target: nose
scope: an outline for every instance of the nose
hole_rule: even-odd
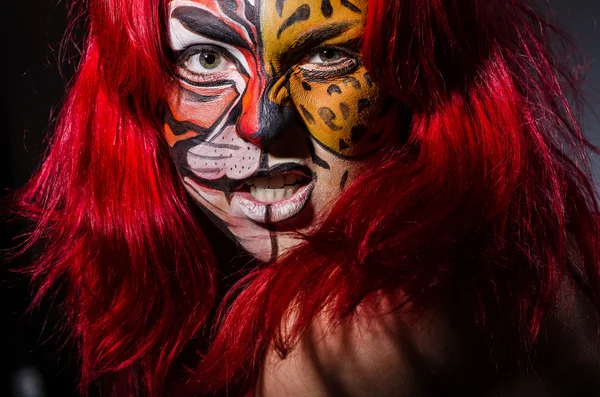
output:
[[[285,130],[293,124],[295,119],[295,111],[292,106],[289,106],[290,95],[288,86],[289,76],[285,75],[280,78],[265,84],[255,81],[249,85],[242,100],[242,111],[237,128],[238,134],[244,139],[251,142],[256,145],[265,149],[279,139]],[[261,89],[261,85],[265,87]]]

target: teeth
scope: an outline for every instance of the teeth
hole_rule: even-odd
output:
[[[266,188],[268,189],[264,189],[265,195],[265,201],[267,202],[271,202],[275,201],[275,189]]]
[[[285,188],[274,189],[275,195],[275,200],[278,201],[283,200],[285,197]]]
[[[266,197],[265,194],[265,189],[261,188],[255,188],[253,193],[251,190],[251,194],[256,200],[264,202]]]
[[[301,188],[304,178],[300,175],[290,173],[283,175],[278,175],[270,177],[260,177],[249,179],[247,182],[250,188],[250,193],[255,200],[266,203],[277,202],[291,197]]]
[[[285,186],[284,191],[284,196],[285,198],[289,198],[298,190],[300,185],[296,185],[292,186]]]
[[[304,179],[301,175],[293,174],[287,174],[283,175],[278,175],[270,177],[262,177],[252,178],[247,181],[247,184],[259,188],[270,188],[277,189],[282,188],[286,185],[293,185],[299,182],[301,183]]]
[[[282,175],[278,175],[269,178],[269,187],[273,189],[277,189],[285,187],[284,186],[284,176]]]
[[[277,189],[267,188],[263,188],[252,186],[250,188],[250,193],[255,200],[262,202],[268,203],[280,201],[291,197],[300,189],[301,185],[300,184],[296,184],[292,186],[286,186],[282,188]]]
[[[286,174],[284,178],[285,184],[286,185],[294,185],[297,180],[297,175],[295,174]]]
[[[258,188],[265,188],[269,187],[269,182],[268,178],[252,178],[248,183],[257,187]]]

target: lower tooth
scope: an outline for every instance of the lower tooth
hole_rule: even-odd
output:
[[[293,195],[296,191],[296,187],[294,186],[286,186],[285,189],[285,198],[289,198],[293,196]]]
[[[265,189],[265,201],[267,202],[271,202],[275,201],[275,189]]]
[[[283,188],[278,188],[280,189],[275,189],[275,199],[278,200],[283,200],[285,197],[285,189]]]
[[[300,188],[301,186],[300,184],[296,184],[292,186],[286,186],[283,188],[277,189],[254,187],[256,186],[251,186],[250,191],[251,196],[256,200],[262,202],[268,203],[278,201],[292,197]]]

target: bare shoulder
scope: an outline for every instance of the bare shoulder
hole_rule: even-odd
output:
[[[418,316],[412,315],[405,309],[394,310],[395,304],[388,298],[382,299],[376,307],[361,305],[354,316],[342,323],[331,325],[324,315],[316,319],[293,351],[284,360],[273,352],[268,354],[256,392],[257,396],[267,397],[276,396],[395,396],[414,395],[420,389],[417,379],[422,364],[432,367],[443,365],[454,346],[452,333],[446,323],[438,316],[423,312]]]

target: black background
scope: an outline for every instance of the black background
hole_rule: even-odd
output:
[[[67,79],[72,75],[73,68],[63,61],[59,72],[59,51],[67,19],[67,7],[64,1],[50,0],[19,0],[4,3],[1,15],[2,65],[1,104],[3,127],[0,131],[0,168],[2,196],[6,197],[11,191],[24,184],[38,165],[45,149],[45,137],[49,124],[62,99]],[[0,339],[0,363],[4,367],[1,372],[0,396],[40,397],[45,396],[67,397],[74,395],[75,373],[75,356],[70,345],[60,350],[58,345],[63,339],[55,331],[56,315],[51,314],[49,302],[29,315],[24,313],[30,301],[31,292],[25,280],[9,272],[7,266],[3,264],[0,273],[0,333],[4,334]],[[7,224],[3,221],[0,237],[0,248],[12,247],[15,234],[23,225]],[[32,259],[29,255],[9,264],[16,267],[24,265]]]
[[[0,186],[2,197],[23,185],[38,165],[45,149],[45,136],[62,99],[66,84],[73,72],[77,57],[72,45],[67,44],[68,50],[63,54],[67,61],[59,61],[62,37],[67,25],[65,1],[53,0],[15,0],[4,3],[1,19],[2,61],[1,107],[3,126],[0,130]],[[0,396],[54,396],[67,397],[73,395],[75,356],[70,346],[59,349],[60,335],[51,332],[56,321],[48,303],[30,315],[24,314],[31,295],[26,281],[8,272],[7,265],[0,267],[0,322],[4,335],[0,340],[0,362],[5,368],[1,372]],[[553,0],[552,4],[560,25],[571,33],[580,47],[590,68],[590,72],[585,88],[590,104],[585,117],[586,133],[594,143],[600,144],[600,126],[592,114],[600,96],[600,42],[597,21],[600,16],[600,0]],[[3,223],[0,232],[0,248],[12,247],[14,235],[20,226]],[[28,380],[29,391],[21,387],[19,394],[14,392],[14,386]],[[25,257],[11,264],[17,267],[27,263],[31,258]]]

